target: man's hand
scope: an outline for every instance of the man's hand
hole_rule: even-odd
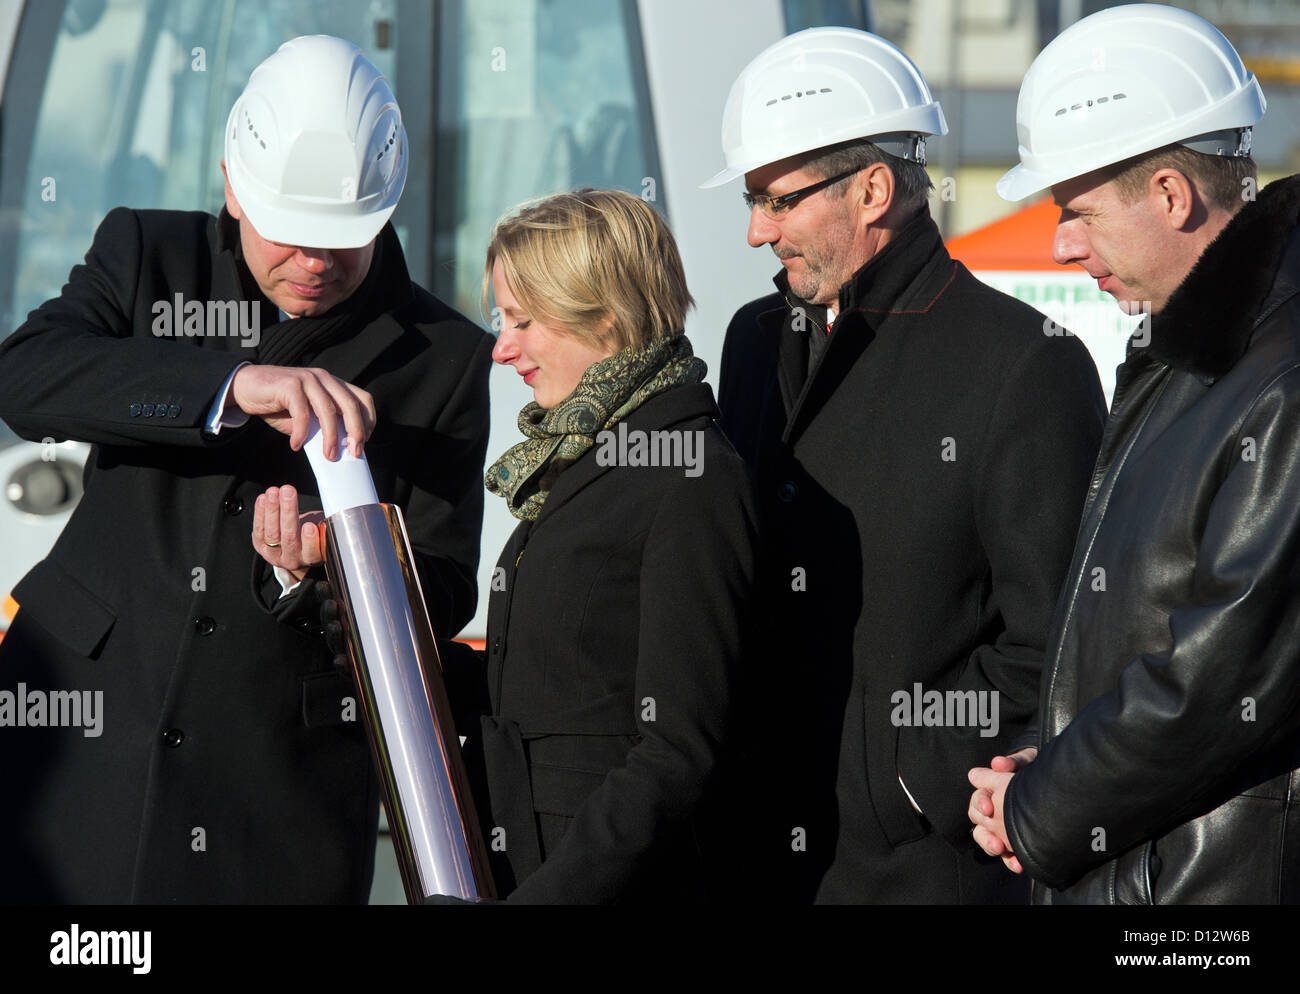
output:
[[[299,514],[298,495],[292,486],[279,487],[273,487],[257,497],[254,514],[252,541],[255,549],[271,566],[283,568],[297,581],[302,581],[310,567],[324,561],[318,528],[325,518],[320,510]]]
[[[975,825],[972,836],[987,854],[1002,857],[1004,864],[1015,873],[1023,873],[1023,867],[1010,848],[1003,818],[1003,803],[1007,787],[1013,775],[1037,757],[1037,748],[1028,747],[1010,755],[993,757],[990,768],[973,768],[968,775],[969,782],[977,788],[972,795],[968,812],[970,819]]]
[[[247,365],[237,371],[231,384],[230,398],[244,413],[261,418],[274,429],[290,436],[291,449],[300,450],[309,433],[310,420],[313,414],[320,423],[325,456],[332,461],[338,454],[338,418],[342,416],[346,434],[353,442],[354,455],[360,457],[362,445],[374,429],[376,414],[373,399],[369,393],[318,368]]]

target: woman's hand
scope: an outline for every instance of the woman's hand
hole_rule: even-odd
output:
[[[258,554],[272,566],[284,569],[297,581],[302,581],[310,567],[324,561],[318,528],[325,518],[320,510],[299,514],[298,496],[294,487],[287,486],[273,487],[257,497],[253,519],[252,542]]]

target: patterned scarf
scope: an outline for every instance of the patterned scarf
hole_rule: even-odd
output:
[[[694,355],[688,339],[683,335],[669,339],[656,339],[637,351],[629,348],[588,367],[572,394],[548,410],[531,401],[521,411],[517,424],[527,439],[509,448],[489,469],[484,480],[487,491],[506,499],[511,514],[521,520],[536,520],[558,475],[594,446],[597,433],[613,427],[648,398],[674,387],[702,382],[708,367]]]

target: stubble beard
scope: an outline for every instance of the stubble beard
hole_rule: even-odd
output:
[[[790,287],[799,298],[815,305],[828,306],[837,302],[839,289],[852,273],[841,275],[843,265],[851,250],[851,234],[846,238],[833,239],[823,246],[806,246],[801,252],[795,253],[803,260],[802,273],[788,275]]]

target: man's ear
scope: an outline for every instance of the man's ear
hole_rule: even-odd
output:
[[[1196,190],[1186,176],[1176,169],[1164,168],[1155,171],[1149,179],[1148,192],[1150,199],[1156,206],[1163,220],[1173,230],[1184,231],[1196,226],[1203,217],[1205,209]]]
[[[230,184],[225,162],[222,160],[220,165],[223,173],[225,188],[225,200],[228,213],[236,220],[240,220],[242,217],[240,206],[234,194]]]
[[[861,192],[859,207],[861,212],[860,221],[866,224],[874,224],[887,213],[892,205],[895,191],[895,180],[891,169],[883,161],[868,166],[862,173]]]

